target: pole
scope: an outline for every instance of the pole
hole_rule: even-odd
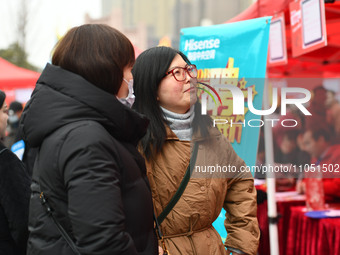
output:
[[[269,226],[270,250],[270,255],[279,255],[278,235],[277,220],[277,211],[275,193],[275,178],[274,173],[268,173],[268,170],[266,174],[267,192],[268,218]],[[264,132],[265,150],[266,164],[268,168],[274,165],[274,155],[272,130],[271,121],[265,121]],[[264,97],[263,101],[264,109],[269,109],[269,101],[268,92],[269,86],[266,78],[265,82]],[[265,115],[265,119],[267,119],[267,115]]]

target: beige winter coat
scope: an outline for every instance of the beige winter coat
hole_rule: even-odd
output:
[[[215,255],[226,254],[225,248],[219,235],[212,225],[223,207],[226,211],[226,217],[225,226],[228,234],[225,245],[238,249],[248,254],[256,254],[260,235],[256,215],[257,208],[256,199],[256,192],[251,173],[218,174],[202,173],[204,166],[222,166],[234,165],[238,170],[245,165],[243,161],[234,151],[231,145],[217,129],[212,127],[209,138],[204,138],[197,135],[192,139],[200,144],[196,164],[191,178],[181,198],[162,223],[161,229],[165,238],[167,247],[171,255]],[[189,164],[192,147],[192,143],[188,141],[180,141],[172,131],[168,128],[168,136],[162,151],[155,159],[146,162],[149,181],[151,186],[156,216],[161,213],[177,190]]]

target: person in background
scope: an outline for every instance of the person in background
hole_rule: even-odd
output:
[[[25,168],[30,177],[32,177],[33,169],[36,156],[38,152],[38,148],[36,147],[31,148],[29,144],[24,142],[22,138],[22,134],[21,133],[19,129],[19,131],[16,140],[17,140],[12,146],[11,150],[20,158],[25,166]]]
[[[329,125],[333,127],[337,141],[340,142],[340,104],[337,100],[335,96],[335,92],[330,90],[328,90],[327,93],[326,105],[327,109],[327,121],[329,124]]]
[[[4,92],[0,90],[0,255],[22,255],[26,254],[26,250],[28,234],[28,213],[29,209],[30,187],[31,181],[21,161],[2,143],[2,139],[4,138],[7,125],[8,115],[8,108],[5,99],[6,96]]]
[[[30,177],[32,177],[33,165],[34,165],[35,157],[37,153],[38,148],[30,148],[28,144],[23,141],[22,137],[22,133],[19,128],[19,124],[21,116],[23,109],[22,103],[14,101],[10,104],[9,111],[9,121],[8,119],[9,127],[9,131],[7,136],[5,137],[4,142],[5,146],[18,156],[18,157],[24,164],[25,168],[28,173]]]
[[[294,119],[297,123],[297,125],[293,127],[288,128],[281,125],[276,124],[272,129],[273,133],[273,138],[274,154],[275,160],[278,160],[278,157],[280,157],[282,144],[284,144],[284,147],[288,148],[287,145],[291,147],[293,142],[291,140],[292,135],[291,134],[295,132],[299,132],[304,129],[305,123],[305,117],[299,108],[294,105],[288,105],[287,107],[287,111],[286,115],[282,115],[278,118],[277,119],[277,123],[281,123],[283,120],[288,119]],[[287,136],[284,142],[283,140],[287,132],[288,132],[289,140]]]
[[[131,104],[131,95],[129,85],[132,78],[131,69],[135,61],[134,49],[127,37],[117,30],[106,25],[88,24],[70,29],[57,44],[53,52],[52,63],[46,65],[24,110],[20,126],[23,131],[23,138],[30,146],[39,148],[33,170],[32,195],[30,200],[28,255],[75,254],[102,255],[106,254],[129,255],[151,255],[158,254],[157,238],[154,229],[152,197],[146,175],[145,164],[136,147],[139,140],[145,134],[148,123],[148,119],[125,106]],[[46,207],[52,210],[51,215]]]
[[[316,87],[315,87],[312,92],[312,99],[311,99],[309,107],[307,109],[311,114],[304,117],[305,119],[305,126],[304,124],[305,129],[312,128],[321,124],[319,123],[327,123],[327,119],[326,114],[327,110],[326,106],[327,94],[327,90],[321,85]]]
[[[10,103],[8,114],[9,112],[9,117],[8,122],[9,124],[8,129],[9,127],[8,134],[4,140],[4,144],[7,148],[11,149],[12,146],[16,141],[18,133],[19,123],[20,119],[23,109],[23,107],[21,103],[17,101],[14,101]]]
[[[282,138],[281,142],[278,146],[275,151],[275,155],[274,160],[277,163],[287,164],[292,163],[290,164],[298,165],[299,163],[299,158],[297,158],[298,147],[297,142],[298,130],[286,130],[285,132],[281,133]]]
[[[159,222],[165,241],[166,247],[172,255],[184,254],[207,255],[213,255],[226,254],[225,246],[234,254],[256,254],[259,240],[259,230],[256,215],[257,206],[256,201],[256,190],[254,186],[254,180],[250,172],[232,174],[228,173],[211,173],[196,170],[200,167],[219,166],[233,166],[238,170],[245,166],[244,161],[236,154],[231,145],[218,129],[212,126],[212,119],[207,115],[201,115],[201,106],[197,98],[197,69],[189,61],[183,53],[168,47],[156,47],[144,51],[137,59],[132,71],[134,80],[135,103],[132,108],[150,118],[150,124],[146,134],[141,140],[140,148],[146,160],[148,178],[151,186],[156,216],[160,220],[169,203],[179,188],[184,176],[190,170],[189,163],[196,156],[196,164],[191,166],[193,173],[178,201],[175,205],[167,214],[163,221]],[[220,214],[222,207],[227,211],[225,225],[228,235],[224,246],[220,237],[212,224]],[[191,146],[195,143],[191,158]],[[198,148],[197,156],[194,149]]]
[[[275,147],[274,152],[274,160],[275,164],[280,165],[298,165],[298,159],[299,161],[298,154],[297,138],[298,130],[290,130],[284,132],[281,134],[282,138],[279,146]],[[281,172],[275,173],[276,179],[275,178],[276,184],[276,191],[287,191],[295,188],[295,184],[296,178],[292,172]]]
[[[340,163],[340,144],[336,144],[332,145],[331,141],[333,137],[331,130],[326,126],[320,125],[315,127],[307,129],[304,134],[303,139],[305,150],[309,153],[311,157],[311,161],[310,163],[320,167],[323,173],[323,180],[324,192],[327,200],[340,199],[340,176],[338,171]],[[300,193],[305,193],[305,185],[300,181],[297,188]]]
[[[26,171],[27,171],[30,177],[32,177],[33,168],[35,160],[36,155],[38,151],[38,148],[31,148],[28,143],[24,143],[22,131],[19,128],[19,124],[23,109],[23,105],[19,102],[15,101],[10,104],[9,116],[9,120],[10,130],[8,135],[5,139],[5,143],[7,147],[11,149],[19,158],[24,163]]]
[[[303,133],[302,130],[296,129],[289,129],[281,133],[282,139],[279,147],[275,147],[274,154],[274,159],[276,164],[294,165],[297,168],[288,167],[293,170],[289,172],[282,172],[276,173],[276,187],[277,191],[295,190],[296,186],[296,182],[300,176],[304,173],[296,172],[292,169],[301,169],[299,167],[310,163],[310,158],[309,154],[305,151],[301,150],[298,142],[298,138],[301,133]]]

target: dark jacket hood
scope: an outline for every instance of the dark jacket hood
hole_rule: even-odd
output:
[[[20,126],[24,136],[24,140],[28,142],[32,147],[38,147],[46,137],[59,128],[70,123],[83,120],[91,120],[99,122],[112,136],[121,141],[137,144],[140,138],[144,136],[149,121],[142,115],[125,106],[118,101],[115,96],[95,86],[80,76],[54,65],[47,64],[40,77],[32,94],[31,98],[27,104],[22,115]]]

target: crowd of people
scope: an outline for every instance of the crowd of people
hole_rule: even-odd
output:
[[[183,53],[168,47],[156,47],[145,51],[135,60],[133,45],[124,34],[108,25],[84,25],[70,29],[53,50],[52,63],[46,65],[24,110],[17,102],[7,107],[4,92],[0,93],[0,131],[1,136],[0,159],[0,254],[121,254],[196,254],[256,254],[260,236],[256,214],[256,191],[251,173],[229,175],[196,175],[192,172],[195,163],[203,165],[213,163],[228,164],[239,168],[246,163],[235,153],[229,141],[213,126],[211,117],[201,115],[201,106],[197,98],[197,70]],[[223,207],[227,211],[225,225],[228,234],[225,244],[212,225]],[[20,141],[22,154],[15,155],[9,148],[17,148]],[[7,138],[5,134],[8,119],[9,125]]]
[[[191,254],[195,255],[256,254],[260,236],[256,214],[258,198],[251,173],[240,172],[233,175],[193,173],[193,165],[232,165],[238,169],[245,165],[244,161],[236,154],[228,140],[213,125],[210,116],[201,114],[201,105],[197,97],[197,69],[182,52],[169,47],[156,47],[146,50],[135,59],[133,46],[126,36],[114,28],[104,25],[83,25],[69,30],[54,48],[51,63],[46,65],[25,108],[17,101],[7,106],[4,93],[0,90],[0,254],[146,254]],[[312,116],[302,116],[298,109],[290,108],[289,115],[300,123],[294,128],[274,127],[275,163],[282,164],[326,166],[340,164],[340,105],[332,91],[328,91],[321,86],[314,89],[309,109]],[[276,179],[278,190],[296,189],[301,193],[305,192],[304,173]],[[340,179],[326,174],[323,179],[325,195],[330,199],[338,199],[340,195]],[[226,210],[225,228],[228,234],[224,244],[212,224],[219,215],[222,208]],[[258,154],[258,161],[265,161],[262,132]],[[15,153],[18,147],[20,143],[21,154]]]
[[[329,201],[340,200],[340,176],[339,172],[340,156],[340,105],[335,96],[335,92],[324,88],[323,86],[318,86],[312,90],[312,98],[307,109],[312,115],[303,115],[299,109],[292,107],[286,116],[282,116],[282,118],[289,118],[297,120],[298,126],[290,128],[279,126],[274,127],[273,131],[274,141],[274,162],[280,164],[291,164],[297,166],[293,169],[299,169],[294,174],[283,176],[288,178],[277,178],[277,187],[279,191],[296,189],[299,193],[305,193],[305,181],[306,177],[304,173],[309,170],[311,165],[319,167],[323,175],[323,187],[326,197]],[[317,175],[311,175],[313,179]]]

